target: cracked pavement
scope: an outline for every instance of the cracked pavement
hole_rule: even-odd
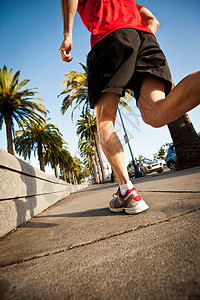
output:
[[[123,213],[111,213],[108,208],[108,203],[117,188],[117,184],[107,184],[89,187],[73,194],[60,201],[30,221],[3,237],[0,241],[0,299],[145,299],[200,299],[200,260],[199,256],[200,244],[199,240],[200,214],[200,168],[196,168],[172,173],[153,174],[145,177],[133,180],[136,187],[150,207],[148,211],[135,215],[127,215]]]

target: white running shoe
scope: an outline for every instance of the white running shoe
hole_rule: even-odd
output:
[[[127,190],[126,194],[124,196],[120,194],[120,189],[114,194],[113,195],[114,199],[111,200],[109,206],[110,210],[113,212],[121,212],[125,211],[125,213],[130,214],[136,214],[146,210],[150,208],[149,207],[142,198],[137,192],[138,191],[134,188],[130,190]]]

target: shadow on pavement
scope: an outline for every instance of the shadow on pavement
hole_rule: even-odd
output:
[[[74,218],[85,217],[92,217],[107,216],[111,216],[109,215],[115,216],[124,215],[124,213],[112,213],[107,206],[106,208],[102,208],[92,209],[80,212],[67,213],[61,214],[49,215],[43,216],[39,216],[36,218],[56,218],[56,217],[60,218],[62,217],[67,218],[71,218],[76,217]]]
[[[59,225],[57,224],[51,223],[35,222],[29,222],[24,224],[23,224],[20,226],[19,227],[33,228],[37,229],[38,228],[46,228],[55,227]]]

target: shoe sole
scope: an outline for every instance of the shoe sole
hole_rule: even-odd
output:
[[[125,213],[130,214],[137,214],[149,209],[149,207],[145,202],[144,200],[140,200],[136,205],[135,207],[128,208],[124,207],[116,208],[109,207],[110,209],[110,211],[115,212],[121,212],[125,211]]]

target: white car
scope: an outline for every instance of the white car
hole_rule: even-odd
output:
[[[153,161],[149,159],[145,158],[144,159],[140,159],[139,162],[140,170],[142,171],[143,175],[145,175],[149,174],[153,172],[157,172],[159,173],[163,172],[164,168],[163,166],[163,162],[159,160],[153,160]]]

